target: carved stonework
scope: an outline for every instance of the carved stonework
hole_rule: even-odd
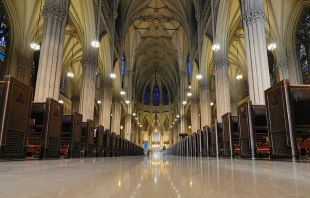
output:
[[[211,1],[207,1],[205,7],[204,6],[203,16],[203,20],[206,21],[210,18],[211,12]]]
[[[51,4],[48,4],[44,6],[43,9],[42,14],[43,12],[44,17],[52,17],[57,19],[61,21],[64,20],[66,14],[66,10],[63,8],[59,6]]]
[[[116,20],[118,16],[118,11],[114,9],[113,8],[112,16],[114,20]]]
[[[200,90],[207,90],[211,88],[209,86],[208,83],[199,83],[199,86]]]
[[[284,71],[288,70],[288,64],[287,60],[283,60],[285,61],[280,61],[276,64],[276,68],[277,67],[279,71]]]
[[[101,84],[101,89],[112,89],[113,86],[112,81],[106,81]]]
[[[238,97],[231,97],[231,101],[230,99],[231,103],[238,103],[239,101]]]
[[[87,67],[92,67],[96,68],[97,66],[97,58],[89,57],[83,57],[81,61],[82,65],[82,67],[86,66]]]
[[[73,96],[72,98],[71,96],[71,101],[74,102],[80,102],[80,97],[78,96]]]
[[[25,56],[19,55],[18,56],[18,66],[21,67],[26,68],[26,69],[32,66],[32,60],[29,58]]]
[[[112,101],[116,103],[120,103],[121,101],[121,97],[117,96],[114,96],[112,99]]]
[[[191,100],[191,104],[199,103],[200,101],[198,97],[192,97]]]
[[[253,11],[246,13],[243,15],[243,19],[246,23],[247,24],[251,24],[256,22],[257,21],[265,21],[266,19],[266,15],[264,11],[265,10],[253,10]]]
[[[223,68],[228,69],[229,65],[230,64],[228,59],[226,58],[221,58],[223,59],[215,60],[214,63],[214,69],[216,70],[221,69]]]
[[[126,74],[131,75],[135,74],[134,73],[134,71],[133,70],[130,70],[126,71]]]
[[[201,16],[201,12],[199,11],[198,10],[195,14],[195,17],[197,21],[199,21]]]

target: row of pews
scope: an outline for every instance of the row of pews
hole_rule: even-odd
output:
[[[32,102],[33,94],[33,88],[30,87],[9,76],[5,76],[4,81],[0,81],[0,117],[1,121],[0,125],[1,129],[0,138],[0,159],[23,159],[27,158],[36,159],[61,158],[99,157],[133,156],[138,155],[143,155],[143,148],[129,141],[100,125],[96,126],[93,120],[88,120],[83,123],[83,115],[73,111],[70,115],[63,115],[63,105],[48,97],[45,102]]]
[[[265,91],[265,97],[266,105],[255,105],[248,101],[238,106],[238,115],[234,115],[227,113],[222,116],[222,124],[215,120],[211,126],[206,126],[201,130],[186,137],[176,144],[164,151],[167,154],[183,156],[202,156],[225,157],[235,157],[255,159],[261,158],[298,160],[310,154],[310,86],[308,85],[294,85],[290,84],[289,80],[283,80]]]

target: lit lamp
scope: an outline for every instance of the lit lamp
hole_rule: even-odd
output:
[[[63,100],[59,100],[59,103],[62,104],[64,103]]]
[[[192,95],[191,91],[190,93],[189,91],[187,94],[188,97],[191,97]]]
[[[91,45],[95,48],[99,48],[100,44],[98,40],[93,40],[91,43]]]
[[[126,94],[125,91],[120,91],[120,92],[121,95],[125,95]]]
[[[212,102],[211,101],[210,106],[214,106],[214,103]]]
[[[181,102],[184,104],[182,105],[186,105],[187,102],[185,101]]]
[[[277,48],[277,44],[275,43],[270,43],[270,45],[269,43],[267,47],[269,51],[272,51]]]
[[[237,81],[238,80],[240,80],[244,77],[240,74],[236,76]]]
[[[196,79],[200,80],[201,78],[202,80],[202,75],[201,74],[197,74],[196,77]]]
[[[30,45],[31,48],[35,51],[40,50],[40,45],[34,42],[33,41]]]
[[[115,79],[116,78],[116,74],[112,73],[110,74],[110,78]]]
[[[217,43],[212,45],[212,49],[213,51],[217,51],[220,50],[220,44]]]
[[[101,102],[100,99],[99,101],[98,99],[97,104],[99,104],[100,106]]]
[[[130,101],[128,100],[125,101],[126,104],[130,104]]]
[[[71,72],[68,72],[67,75],[69,78],[73,78],[74,76],[75,75]]]

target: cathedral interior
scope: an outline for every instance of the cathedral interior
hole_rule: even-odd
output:
[[[310,184],[310,118],[310,0],[0,0],[0,173],[0,195],[6,197],[186,197],[306,197]]]

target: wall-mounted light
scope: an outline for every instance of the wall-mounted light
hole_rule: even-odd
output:
[[[197,74],[196,77],[197,81],[198,80],[202,79],[202,75],[201,74]]]
[[[91,45],[95,48],[99,48],[100,44],[98,40],[93,40],[91,43]]]
[[[123,128],[122,124],[120,127],[121,131]]]
[[[120,91],[121,96],[122,95],[125,95],[127,93],[124,91]]]
[[[188,97],[191,97],[192,95],[191,91],[190,93],[189,91],[187,94]]]
[[[110,78],[115,79],[116,78],[116,74],[112,73],[110,74]]]
[[[181,102],[184,104],[182,105],[186,105],[187,102],[185,101]]]
[[[220,50],[220,45],[221,44],[217,43],[212,45],[212,49],[213,51],[217,51]]]
[[[237,81],[238,80],[240,80],[244,77],[240,74],[236,76]]]
[[[189,84],[188,89],[191,89],[191,85],[190,86]]]
[[[175,117],[179,118],[181,116],[178,115]]]
[[[214,106],[214,103],[212,102],[210,102],[210,106]]]
[[[188,128],[191,129],[191,126],[189,124]]]
[[[34,42],[31,42],[30,47],[35,51],[40,50],[40,45]]]
[[[128,100],[125,101],[126,104],[130,104],[130,101]]]
[[[71,72],[67,72],[67,77],[72,78],[74,77],[74,74]]]
[[[267,47],[269,51],[272,51],[277,48],[277,44],[275,43],[270,43],[270,45],[269,43]]]
[[[59,103],[62,104],[65,102],[63,100],[59,100]]]
[[[101,101],[99,100],[98,99],[97,104],[101,104]]]

